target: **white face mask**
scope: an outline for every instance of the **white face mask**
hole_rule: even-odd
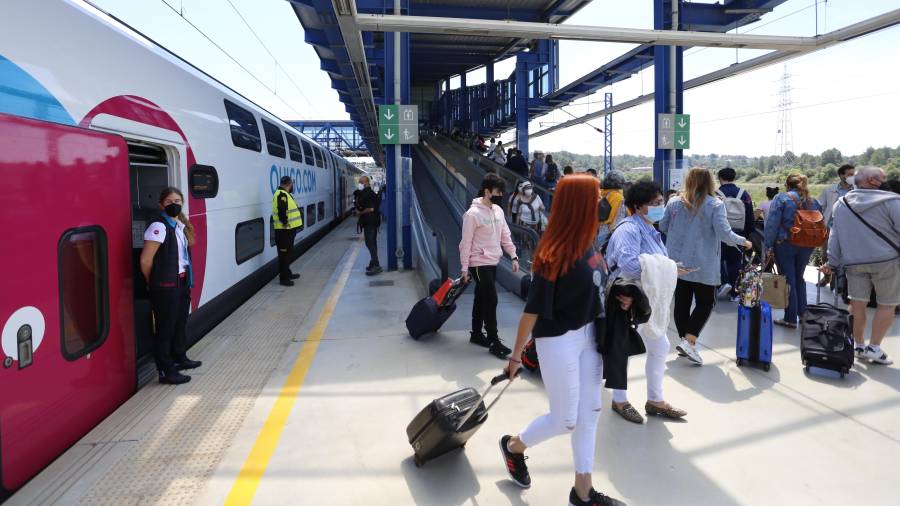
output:
[[[855,176],[853,175],[845,178],[845,183],[849,185],[854,185],[855,183]]]
[[[523,194],[528,197],[530,197],[533,193],[533,189],[529,188],[523,190]]]
[[[361,191],[366,187],[361,183],[360,183],[358,184],[357,185],[357,189]]]
[[[377,193],[379,190],[379,186],[377,185],[373,185],[372,187],[373,191]]]

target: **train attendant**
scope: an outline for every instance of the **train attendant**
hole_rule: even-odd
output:
[[[291,253],[296,233],[303,223],[299,208],[292,196],[293,186],[293,180],[288,176],[283,176],[280,181],[280,185],[273,196],[272,209],[272,221],[274,225],[278,259],[280,284],[284,286],[294,286],[293,280],[301,276],[290,271]]]
[[[161,384],[181,384],[190,381],[190,377],[183,374],[179,371],[201,367],[201,362],[188,359],[186,355],[186,325],[191,299],[190,290],[193,284],[190,250],[195,238],[193,226],[182,212],[183,194],[178,188],[168,187],[161,192],[159,203],[161,210],[160,218],[149,225],[144,235],[144,244],[140,259],[141,271],[147,283],[152,308],[155,318],[154,356]]]

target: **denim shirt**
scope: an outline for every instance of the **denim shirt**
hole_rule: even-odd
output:
[[[697,210],[687,209],[681,197],[673,197],[666,207],[664,216],[659,224],[660,232],[667,234],[667,246],[670,258],[677,262],[681,262],[685,268],[695,268],[699,270],[682,275],[678,279],[715,286],[721,282],[721,244],[736,246],[745,243],[745,238],[733,232],[728,222],[724,204],[719,199],[708,195]]]
[[[791,195],[801,204],[805,210],[817,210],[821,211],[822,207],[816,199],[811,198],[804,203],[798,193],[792,190],[785,193],[780,193],[772,200],[766,217],[764,230],[765,246],[767,250],[771,250],[776,243],[780,243],[788,238],[788,231],[793,225],[797,207]]]
[[[607,263],[612,271],[611,278],[622,276],[626,278],[641,280],[641,269],[639,258],[641,254],[655,254],[668,255],[666,248],[661,239],[661,234],[641,217],[637,215],[633,215],[621,221],[614,231],[607,247]]]

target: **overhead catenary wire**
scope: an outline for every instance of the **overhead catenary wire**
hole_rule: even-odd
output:
[[[277,78],[277,68],[281,68],[284,72],[285,75],[307,104],[311,109],[318,113],[319,112],[313,103],[309,99],[302,90],[299,85],[295,82],[286,69],[275,56],[231,0],[225,0],[231,7],[252,34],[263,48],[273,60],[276,66],[276,80]],[[275,92],[277,95],[277,86]]]
[[[301,118],[305,116],[297,110],[289,103],[276,93],[274,89],[270,87],[242,64],[234,57],[217,43],[202,30],[192,22],[177,9],[164,0],[160,0],[163,4],[171,10],[221,52],[259,84],[268,90],[280,101]]]

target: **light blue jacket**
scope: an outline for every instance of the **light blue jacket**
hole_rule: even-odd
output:
[[[667,236],[666,246],[669,258],[682,263],[685,268],[698,268],[699,270],[682,275],[679,279],[715,286],[721,283],[721,242],[734,247],[745,243],[745,238],[733,232],[728,221],[724,203],[712,196],[708,196],[697,210],[687,209],[681,197],[672,197],[665,209],[665,213],[659,224],[659,230]]]
[[[822,207],[817,200],[811,198],[804,203],[796,190],[792,190],[784,193],[779,193],[771,202],[766,218],[764,231],[765,243],[765,248],[770,251],[775,244],[788,239],[788,230],[793,227],[797,206],[791,196],[798,201],[802,205],[805,210],[817,210],[821,211]]]
[[[654,254],[667,255],[666,247],[661,240],[660,233],[656,230],[641,217],[637,215],[633,215],[622,220],[613,232],[607,247],[607,263],[611,270],[611,277],[622,276],[629,279],[641,280],[641,268],[639,258],[641,254]]]

